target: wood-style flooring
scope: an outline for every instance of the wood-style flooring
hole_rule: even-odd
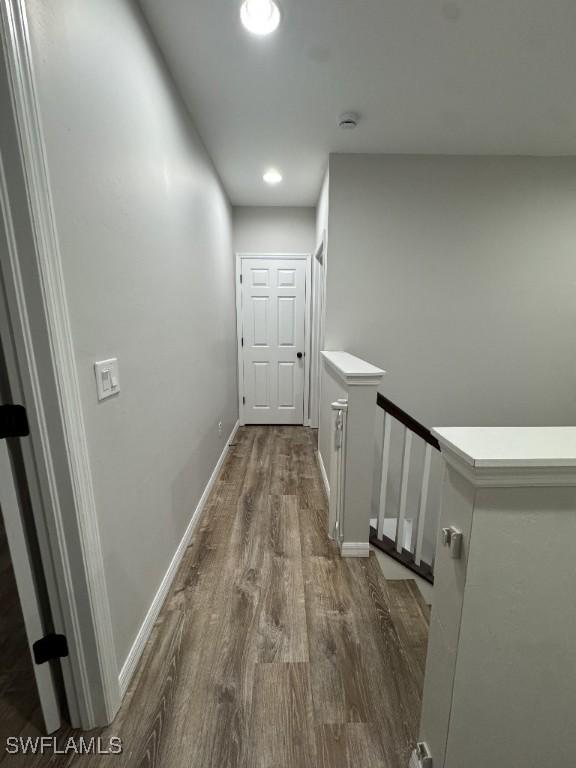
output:
[[[366,559],[341,559],[326,535],[327,506],[314,454],[314,432],[301,427],[246,427],[239,430],[152,635],[128,695],[114,724],[96,735],[122,737],[124,752],[116,757],[5,758],[1,765],[95,766],[185,768],[407,768],[418,725],[427,636],[427,610],[413,582],[386,582],[374,556]],[[73,732],[64,730],[59,736],[64,740]]]

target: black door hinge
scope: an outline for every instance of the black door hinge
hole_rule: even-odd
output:
[[[244,340],[242,335],[241,340],[241,345],[243,348],[244,344]]]
[[[246,400],[245,399],[245,395],[243,398],[243,403],[244,405]]]
[[[52,633],[45,636],[34,643],[32,647],[34,658],[36,664],[42,664],[50,660],[67,657],[69,653],[66,636]]]
[[[23,437],[29,435],[29,426],[25,408],[20,405],[9,404],[0,406],[0,439],[11,437]]]
[[[242,285],[243,281],[243,277],[241,273],[240,275],[240,282]]]

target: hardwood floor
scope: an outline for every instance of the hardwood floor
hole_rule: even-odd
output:
[[[327,507],[314,455],[314,432],[300,427],[248,427],[240,429],[145,651],[144,656],[115,724],[93,735],[122,737],[125,752],[118,757],[6,757],[0,765],[96,766],[190,768],[406,768],[417,731],[427,636],[427,610],[407,582],[386,583],[375,558],[342,560],[325,534]],[[61,742],[74,732],[62,731]]]

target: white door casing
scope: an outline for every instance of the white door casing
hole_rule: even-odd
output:
[[[0,311],[5,303],[5,314],[0,325],[11,397],[26,406],[31,435],[20,443],[55,632],[66,635],[70,655],[60,661],[71,725],[88,730],[111,723],[120,705],[120,686],[104,566],[71,328],[53,205],[24,0],[7,0],[0,4],[0,38],[4,55],[0,57],[0,92],[5,109],[0,120],[0,271],[4,283]]]
[[[237,307],[238,313],[240,402],[241,422],[247,424],[304,424],[307,420],[309,305],[308,299],[310,259],[308,255],[238,255]]]
[[[5,440],[0,440],[0,514],[2,514],[23,616],[31,657],[30,661],[33,666],[40,704],[47,734],[55,731],[61,726],[61,718],[59,704],[51,667],[49,662],[38,665],[34,663],[32,655],[32,644],[44,637],[45,631],[37,589],[18,498],[7,445]]]
[[[324,319],[325,291],[326,230],[324,230],[322,238],[312,260],[312,305],[310,379],[310,399],[309,416],[311,428],[319,428],[320,382],[320,373],[322,369],[321,356],[321,351],[323,347]]]

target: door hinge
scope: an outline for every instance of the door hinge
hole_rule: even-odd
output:
[[[7,404],[0,406],[0,439],[11,437],[23,437],[29,435],[29,426],[26,411],[22,405]]]
[[[36,641],[32,646],[34,658],[36,664],[42,664],[50,660],[67,657],[69,653],[66,637],[63,635],[51,633]]]
[[[242,285],[243,281],[243,276],[244,275],[240,274],[240,282]]]
[[[244,395],[242,399],[243,403],[244,405],[246,401],[245,396]]]
[[[244,344],[244,340],[242,335],[241,340],[241,345],[243,348]]]

